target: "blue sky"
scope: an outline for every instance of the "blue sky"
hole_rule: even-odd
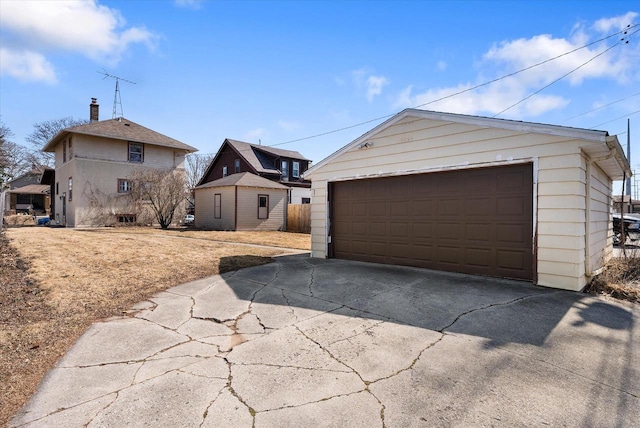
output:
[[[124,117],[198,148],[202,154],[216,152],[225,137],[270,145],[305,139],[278,147],[297,150],[316,163],[382,121],[406,107],[414,107],[491,80],[580,47],[617,32],[626,25],[640,24],[640,5],[635,1],[393,1],[168,1],[48,1],[0,0],[0,118],[15,134],[13,141],[22,144],[36,122],[68,116],[88,118],[90,97],[98,97],[102,119],[112,118],[115,81],[97,73],[102,70],[137,83],[119,83]],[[629,116],[635,142],[640,132],[640,42],[639,26],[631,30],[628,44],[616,44],[620,37],[613,37],[517,75],[422,108],[491,117],[572,70],[576,70],[533,97],[497,116],[503,118],[607,130],[626,146],[626,121]],[[632,166],[640,169],[640,148],[632,150]],[[346,127],[352,128],[316,138],[304,138]],[[590,60],[609,47],[609,52]]]

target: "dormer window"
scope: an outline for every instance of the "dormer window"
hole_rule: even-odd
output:
[[[288,180],[289,175],[288,162],[287,160],[282,160],[281,163],[281,176],[283,180]]]
[[[299,178],[300,176],[300,162],[298,161],[293,161],[292,166],[292,176],[295,178]]]
[[[128,158],[129,162],[139,163],[143,163],[144,155],[144,149],[143,144],[139,143],[135,143],[129,142],[129,154]]]

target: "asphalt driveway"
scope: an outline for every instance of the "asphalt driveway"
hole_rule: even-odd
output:
[[[535,287],[527,283],[381,265],[285,255],[273,263],[180,285],[139,304],[128,316],[93,325],[47,376],[32,399],[13,419],[10,426],[118,427],[129,426],[182,427],[267,427],[558,426],[636,426],[640,420],[640,307],[579,294]]]

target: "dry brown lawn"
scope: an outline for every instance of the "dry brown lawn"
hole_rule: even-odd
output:
[[[310,235],[279,232],[211,232],[180,229],[164,231],[151,228],[110,228],[79,230],[37,227],[9,228],[3,237],[0,233],[0,380],[0,426],[6,425],[13,414],[28,400],[44,375],[93,321],[109,317],[122,315],[133,305],[160,291],[184,282],[228,271],[269,262],[272,256],[286,252],[276,248],[230,244],[234,242],[309,250]]]

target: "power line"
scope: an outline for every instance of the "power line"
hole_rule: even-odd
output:
[[[571,117],[565,119],[561,122],[566,122],[585,115],[592,112],[602,109],[623,101],[627,100],[636,96],[640,95],[640,91],[636,93],[631,95],[627,97],[617,100],[596,108],[592,109]]]
[[[518,105],[549,87],[588,64],[597,58],[603,55],[615,47],[619,45],[619,42],[596,55],[587,61],[546,85],[530,94],[524,98],[517,102],[504,109],[491,117],[494,118],[509,110],[514,107]]]
[[[463,94],[513,76],[573,53],[580,50],[622,34],[626,34],[630,30],[639,26],[640,24],[629,24],[626,28],[572,50],[516,71],[488,81],[474,86],[413,107],[415,109]],[[316,138],[359,127],[363,125],[382,120],[387,119],[397,114],[394,113],[379,117],[355,124],[340,128],[305,137],[274,144],[270,145],[271,147],[284,145]],[[620,42],[615,43],[610,49],[619,44]],[[640,30],[636,30],[632,35],[636,33]]]
[[[626,118],[633,115],[640,113],[640,110],[636,110],[636,111],[629,113],[611,120],[595,125],[589,128],[590,129],[595,129],[600,126],[616,121],[620,119]],[[616,134],[619,135],[621,134]]]

